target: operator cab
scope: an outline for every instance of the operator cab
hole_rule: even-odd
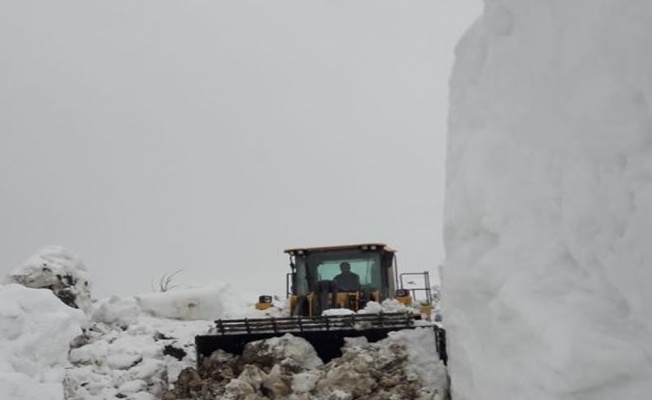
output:
[[[290,265],[292,273],[288,274],[287,291],[291,301],[292,315],[320,315],[323,310],[329,308],[348,308],[356,311],[370,301],[382,301],[393,296],[396,290],[397,274],[395,263],[395,251],[382,243],[367,243],[354,245],[288,249],[284,252],[290,255]],[[341,275],[345,269],[358,276],[356,288],[341,283]]]

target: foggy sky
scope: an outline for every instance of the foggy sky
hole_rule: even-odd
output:
[[[59,244],[81,255],[88,267],[96,296],[137,294],[151,291],[151,283],[166,273],[182,269],[175,279],[178,284],[229,282],[252,293],[284,294],[288,260],[281,250],[289,247],[383,241],[399,250],[399,267],[405,271],[435,271],[443,260],[442,219],[448,76],[456,42],[480,11],[480,0],[381,1],[377,0],[337,1],[90,1],[0,0],[0,273],[4,275],[44,245]]]

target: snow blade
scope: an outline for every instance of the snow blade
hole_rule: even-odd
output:
[[[375,342],[387,337],[389,332],[404,329],[411,329],[415,327],[413,318],[410,314],[402,313],[382,313],[378,314],[357,314],[341,316],[274,318],[228,320],[217,320],[215,333],[195,337],[198,366],[204,357],[208,357],[215,351],[219,349],[232,354],[242,354],[247,343],[268,338],[282,336],[287,333],[304,338],[313,346],[319,356],[325,363],[334,358],[341,356],[341,348],[344,344],[344,337],[366,337],[369,342]],[[433,342],[433,350],[441,340],[437,335],[439,328],[435,326],[435,338]],[[440,355],[445,354],[439,351]]]

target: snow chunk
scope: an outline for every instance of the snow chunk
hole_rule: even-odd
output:
[[[410,312],[415,314],[420,312],[415,308],[409,307],[395,299],[387,299],[380,303],[373,301],[368,302],[364,309],[358,311],[359,314],[380,313],[398,313],[403,312],[405,313]]]
[[[87,311],[91,308],[90,284],[86,267],[78,255],[61,246],[48,246],[43,248],[24,262],[21,266],[10,273],[5,279],[5,283],[17,283],[30,288],[44,288],[51,289],[59,299],[69,306]]]
[[[257,364],[270,367],[277,364],[294,372],[302,371],[306,369],[311,369],[321,367],[323,363],[310,343],[302,338],[294,336],[288,333],[280,337],[274,337],[267,339],[248,343],[245,347],[242,357],[245,363]]]
[[[192,288],[178,288],[165,292],[140,295],[135,297],[138,305],[142,310],[155,317],[185,320],[212,320],[237,316],[251,309],[251,305],[246,301],[242,299],[242,294],[235,290],[228,284],[214,284],[216,285]]]
[[[322,316],[343,316],[356,314],[355,311],[349,309],[343,308],[339,308],[337,309],[327,309],[322,312]]]
[[[124,298],[116,296],[112,296],[108,298],[100,300],[94,305],[94,310],[91,318],[93,321],[108,324],[114,324],[126,327],[136,322],[141,310],[135,298]]]
[[[300,373],[296,374],[292,377],[292,381],[291,385],[293,393],[298,394],[308,393],[315,389],[317,382],[323,378],[323,372],[318,370],[310,370]]]
[[[118,388],[118,393],[122,395],[127,395],[132,394],[143,391],[147,388],[147,383],[142,380],[133,380],[135,381],[130,381],[123,384]]]
[[[405,346],[408,362],[405,367],[408,377],[415,376],[424,384],[420,390],[421,394],[426,393],[440,393],[442,396],[448,386],[448,376],[446,368],[435,350],[433,328],[423,328],[390,332],[388,336],[388,342],[401,344]]]
[[[389,333],[389,337],[376,343],[370,343],[363,337],[346,339],[342,357],[327,364],[325,377],[316,384],[316,392],[325,395],[333,390],[352,398],[368,397],[373,398],[418,399],[445,398],[448,388],[446,368],[439,359],[434,345],[434,333],[432,328],[418,328]]]

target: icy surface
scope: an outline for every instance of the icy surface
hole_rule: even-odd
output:
[[[451,85],[446,220],[447,261],[443,271],[443,312],[448,332],[451,375],[454,400],[517,399],[593,400],[650,398],[652,387],[652,292],[647,288],[652,280],[652,247],[648,242],[652,228],[652,3],[645,1],[522,1],[488,0],[483,17],[469,30],[459,45]]]

